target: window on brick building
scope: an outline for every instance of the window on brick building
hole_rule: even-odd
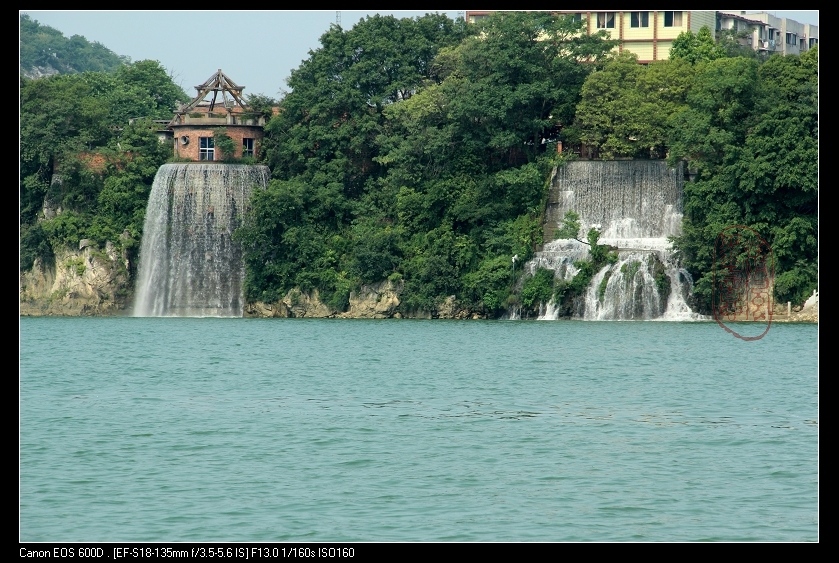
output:
[[[682,11],[664,11],[664,27],[682,27]]]
[[[214,139],[211,137],[199,137],[199,160],[204,161],[214,161]]]
[[[243,145],[242,156],[245,157],[254,157],[254,138],[243,138],[243,142],[242,147]]]
[[[630,23],[632,28],[644,28],[649,27],[649,12],[631,12]]]

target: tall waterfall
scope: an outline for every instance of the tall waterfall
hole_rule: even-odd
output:
[[[546,238],[550,238],[555,228],[560,226],[567,211],[579,213],[582,238],[593,226],[601,231],[599,243],[619,248],[619,262],[604,267],[595,275],[584,297],[575,306],[574,317],[591,320],[685,320],[697,318],[687,305],[686,298],[693,284],[687,271],[678,267],[667,237],[680,235],[682,191],[684,179],[682,167],[669,168],[664,161],[642,160],[621,161],[574,161],[556,169],[552,178],[545,222]],[[570,280],[578,271],[573,262],[588,257],[589,247],[570,238],[548,241],[525,267],[532,275],[539,267],[554,270],[556,278]],[[555,319],[559,315],[554,303],[545,304],[540,319]]]
[[[243,284],[244,278],[244,265],[242,249],[231,237],[242,219],[254,187],[266,187],[270,170],[265,166],[213,163],[179,163],[162,165],[154,180],[147,208],[140,255],[134,316],[242,317],[244,308]]]

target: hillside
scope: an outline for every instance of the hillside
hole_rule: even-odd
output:
[[[128,58],[119,56],[98,42],[91,43],[84,37],[77,35],[67,38],[58,30],[41,24],[26,14],[20,14],[20,74],[27,78],[38,78],[55,74],[69,74],[90,71],[113,71],[128,62]]]

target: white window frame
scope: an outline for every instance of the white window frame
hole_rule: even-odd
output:
[[[214,161],[214,137],[199,137],[199,160],[204,161]]]

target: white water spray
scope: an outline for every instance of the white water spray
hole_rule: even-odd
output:
[[[578,304],[574,316],[586,320],[694,320],[701,317],[690,310],[686,300],[692,288],[690,276],[676,261],[668,238],[681,233],[681,206],[684,177],[681,166],[669,168],[664,161],[573,161],[555,170],[546,213],[546,224],[560,226],[567,211],[575,211],[580,217],[582,237],[593,226],[601,231],[599,243],[619,248],[617,263],[606,266],[596,273],[583,298]],[[571,280],[577,272],[573,262],[589,257],[589,247],[571,239],[559,239],[547,243],[525,267],[532,275],[538,267],[554,270],[556,279]],[[559,311],[551,301],[541,308],[539,319],[558,319]]]

